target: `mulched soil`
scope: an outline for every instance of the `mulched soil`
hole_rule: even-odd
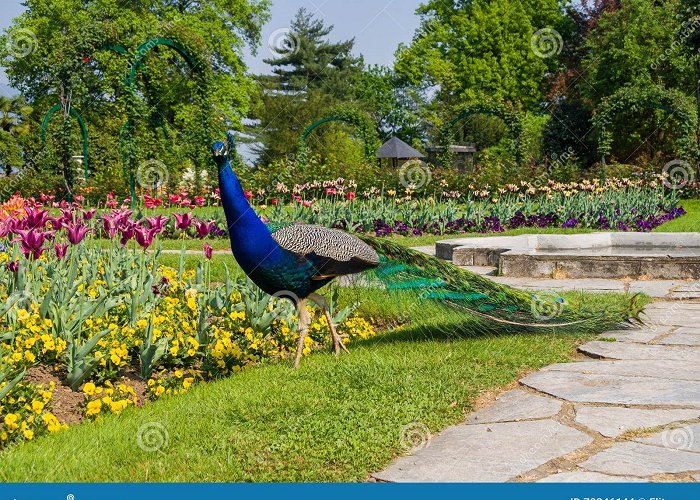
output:
[[[60,422],[70,425],[80,423],[83,419],[85,396],[82,392],[73,391],[66,383],[61,373],[52,371],[49,367],[39,365],[29,368],[23,380],[32,384],[48,386],[52,382],[55,387],[50,405],[50,409]],[[146,400],[146,394],[147,384],[133,371],[126,372],[121,380],[114,383],[125,383],[133,388],[138,398],[138,405],[141,406]]]

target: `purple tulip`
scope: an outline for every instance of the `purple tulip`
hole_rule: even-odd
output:
[[[142,226],[136,226],[134,230],[134,236],[137,242],[142,248],[146,249],[153,243],[156,232],[155,228],[146,228]]]
[[[206,243],[203,247],[204,256],[209,260],[212,258],[213,250],[212,246],[210,244]]]
[[[62,260],[65,256],[67,252],[68,248],[68,244],[66,243],[62,243],[60,244],[55,244],[54,247],[55,253],[58,260]]]
[[[25,219],[26,227],[30,229],[42,229],[48,217],[48,210],[40,210],[30,206],[26,205],[24,209],[27,216]]]
[[[133,220],[129,219],[125,219],[119,226],[119,230],[121,234],[121,237],[120,241],[121,245],[126,245],[129,240],[135,236],[136,225]]]
[[[197,233],[197,236],[201,239],[205,238],[213,229],[215,225],[215,221],[206,222],[196,219],[195,218],[193,222]]]
[[[84,222],[90,221],[94,216],[96,212],[96,208],[92,208],[88,210],[87,211],[83,209],[82,212],[82,218]]]
[[[67,237],[71,244],[76,245],[82,241],[90,230],[89,227],[80,223],[70,223],[66,225]]]
[[[13,273],[17,273],[19,269],[19,262],[17,261],[11,261],[7,263],[6,264],[6,269]]]
[[[191,211],[190,213],[186,213],[180,214],[176,213],[172,214],[176,221],[175,226],[178,229],[186,230],[190,225],[192,221]]]
[[[17,232],[20,236],[19,240],[21,243],[21,252],[28,258],[31,254],[36,260],[40,257],[44,250],[43,246],[46,239],[53,236],[53,232],[45,232],[39,229],[29,229],[25,230],[17,230]]]
[[[149,227],[154,230],[156,234],[161,232],[165,225],[168,220],[168,217],[163,215],[159,215],[155,217],[145,217],[145,219],[148,223]]]

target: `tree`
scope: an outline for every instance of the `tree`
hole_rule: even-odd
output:
[[[0,41],[0,55],[11,85],[23,92],[40,117],[57,102],[61,104],[61,113],[51,127],[52,143],[62,159],[53,167],[58,170],[67,168],[63,164],[70,155],[75,133],[67,120],[71,108],[77,108],[87,121],[91,141],[101,144],[102,148],[91,148],[91,170],[96,169],[101,187],[121,176],[118,156],[120,131],[136,106],[143,123],[131,123],[137,133],[139,159],[156,157],[173,170],[173,175],[194,157],[193,149],[206,150],[205,134],[194,130],[194,124],[201,129],[204,122],[200,117],[205,114],[222,129],[239,126],[248,109],[254,84],[246,74],[241,52],[246,42],[254,47],[260,42],[260,26],[267,20],[269,0],[142,0],[138,2],[125,2],[118,0],[26,0],[27,11],[16,19]],[[145,42],[158,37],[172,38],[197,56],[198,69],[212,68],[207,77],[206,105],[200,102],[202,94],[195,91],[200,84],[182,58],[169,48],[146,46],[143,64],[138,66],[135,93],[128,93],[124,85],[124,72],[136,64],[138,47]],[[108,173],[112,177],[108,179],[99,177]],[[123,54],[114,48],[123,47]]]
[[[695,94],[695,65],[698,59],[698,53],[688,54],[684,49],[680,35],[683,31],[683,21],[680,0],[660,2],[653,0],[622,0],[620,9],[603,13],[588,37],[585,45],[587,52],[583,62],[585,77],[578,86],[578,90],[595,108],[606,98],[626,88],[637,88],[646,89],[654,87],[675,91],[691,96]],[[668,113],[662,110],[646,107],[621,111],[609,128],[616,139],[613,143],[612,156],[624,163],[652,161],[656,164],[675,157],[674,145],[679,138],[678,131]]]
[[[437,88],[439,102],[453,106],[467,102],[472,103],[488,97],[501,101],[521,102],[527,109],[535,109],[544,99],[544,74],[556,67],[557,54],[561,49],[561,25],[564,21],[561,2],[557,0],[487,0],[459,1],[429,0],[418,9],[422,22],[409,46],[401,45],[397,52],[396,71],[413,83]],[[532,48],[541,42],[545,45],[544,52]]]
[[[260,145],[255,148],[260,162],[267,163],[286,157],[296,152],[299,137],[306,126],[323,117],[328,110],[341,103],[353,103],[354,96],[353,89],[361,75],[362,59],[352,55],[354,40],[331,42],[327,38],[334,28],[315,18],[302,7],[291,23],[290,30],[275,47],[276,57],[264,60],[272,66],[273,76],[258,76],[260,90],[253,117],[259,120],[259,125],[251,130]],[[331,156],[361,159],[361,150],[343,132],[345,126],[334,123],[316,130],[309,141],[310,150],[325,157]]]
[[[353,96],[358,102],[359,106],[367,112],[373,119],[385,140],[395,135],[407,142],[418,145],[425,137],[425,123],[423,116],[427,103],[427,99],[421,89],[403,80],[390,68],[378,66],[372,66],[365,69],[360,75],[357,83],[353,89]]]
[[[23,97],[19,96],[10,97],[0,96],[0,155],[1,167],[5,169],[5,174],[9,176],[12,172],[13,167],[18,168],[22,166],[23,162],[21,146],[22,139],[28,136],[30,131],[30,125],[27,119],[32,110],[26,103]]]

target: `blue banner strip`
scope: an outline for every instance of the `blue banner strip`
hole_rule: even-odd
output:
[[[199,484],[187,483],[145,484],[123,483],[58,483],[40,484],[6,483],[0,485],[0,500],[133,500],[140,499],[195,500],[215,498],[228,499],[280,499],[368,500],[374,497],[386,500],[393,498],[404,500],[435,498],[454,500],[459,499],[493,499],[582,500],[693,500],[700,498],[700,483],[587,483],[543,484],[507,483],[503,484],[485,483],[455,484],[389,484],[375,483],[353,484],[241,484],[213,483]]]

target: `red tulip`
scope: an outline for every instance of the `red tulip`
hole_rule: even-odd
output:
[[[271,198],[270,204],[274,206],[278,205],[279,201],[277,198],[273,198],[272,200]]]
[[[346,199],[349,200],[354,200],[356,197],[356,193],[354,192],[350,192],[346,193]]]
[[[253,198],[253,193],[250,191],[245,191],[244,194],[245,198],[249,201]]]

